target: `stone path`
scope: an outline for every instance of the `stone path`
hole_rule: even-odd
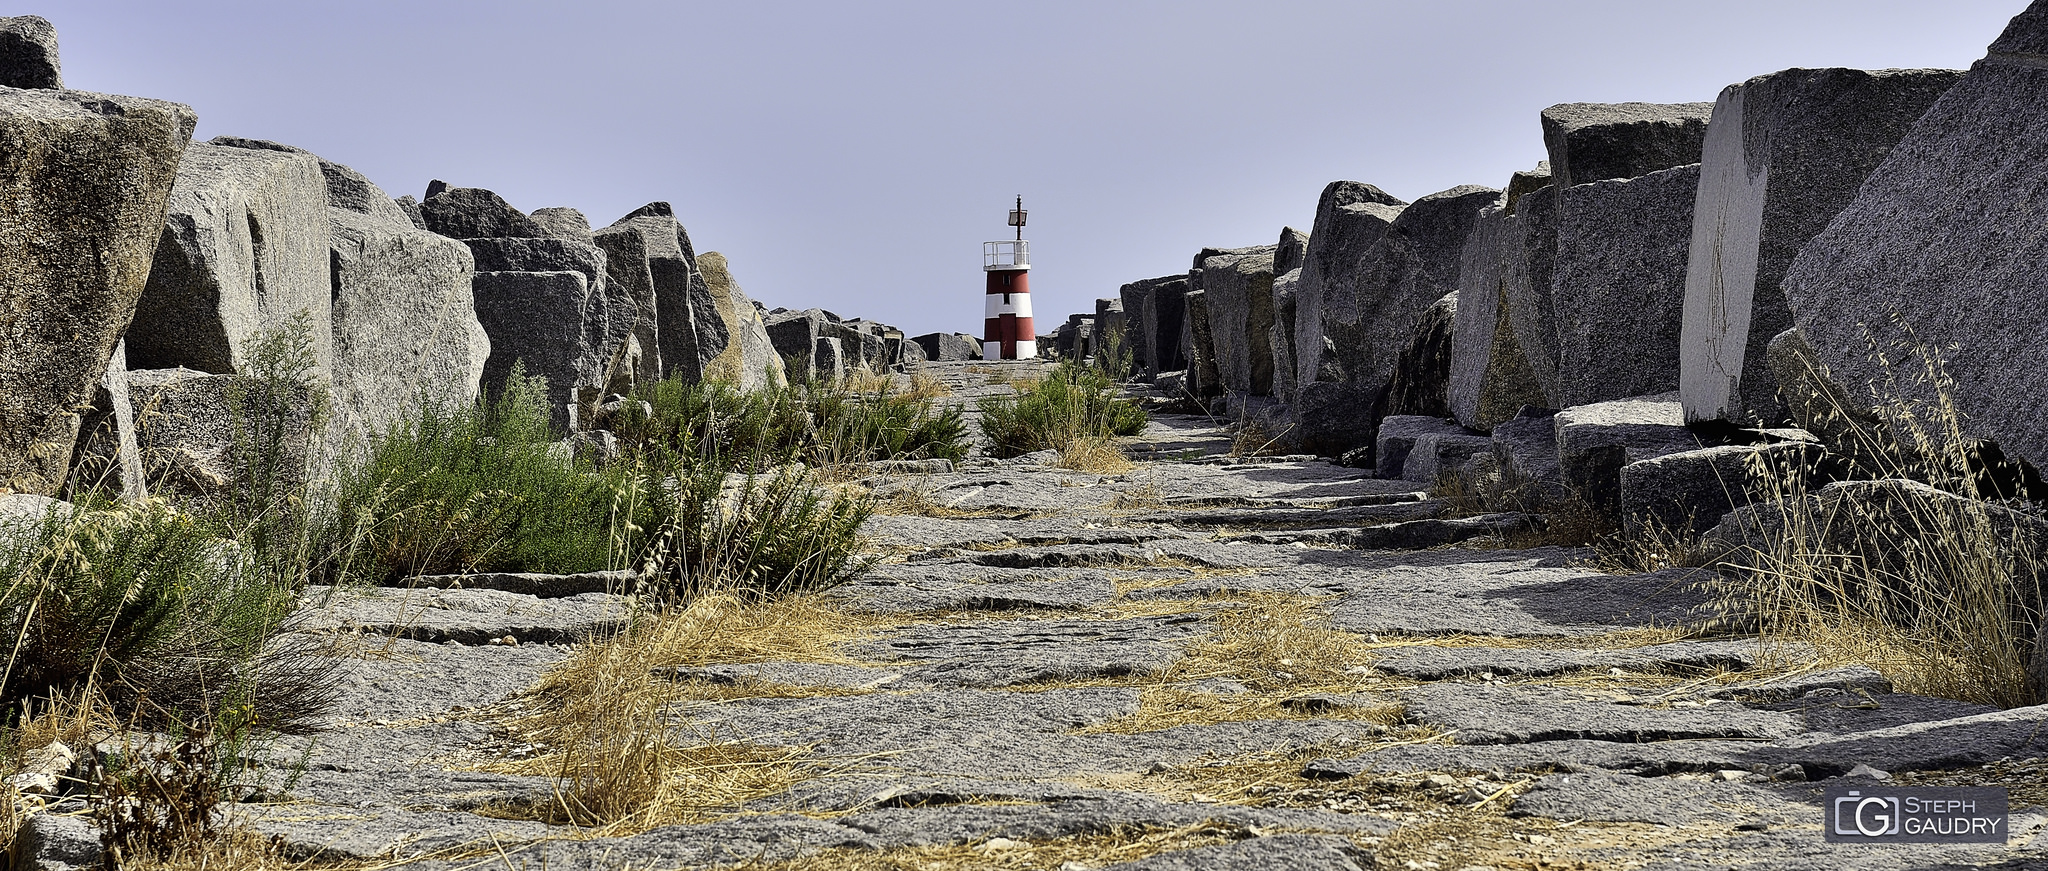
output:
[[[829,596],[866,633],[831,662],[749,659],[676,669],[674,679],[719,689],[673,713],[695,733],[750,745],[799,748],[819,773],[775,795],[705,814],[707,821],[619,837],[581,838],[504,810],[550,804],[548,778],[480,773],[478,762],[536,753],[502,732],[506,702],[563,659],[572,637],[614,630],[626,613],[598,576],[564,579],[507,576],[342,596],[307,623],[355,657],[335,728],[308,746],[286,741],[272,755],[306,760],[304,774],[246,812],[301,855],[413,860],[397,867],[547,869],[749,867],[969,867],[1166,869],[1811,868],[2044,867],[2048,862],[2048,707],[2005,711],[1901,694],[1868,668],[1788,669],[1801,650],[1768,655],[1751,639],[1686,633],[1714,613],[1685,570],[1617,577],[1590,567],[1586,550],[1494,550],[1411,486],[1306,458],[1230,459],[1228,436],[1207,419],[1159,416],[1133,452],[1153,458],[1122,474],[1086,474],[1027,461],[967,461],[951,472],[886,476],[866,482],[915,513],[877,515],[868,527],[880,566]],[[1830,780],[1875,768],[1896,782],[2013,785],[2013,840],[2005,847],[1844,848],[1821,842],[1820,794]],[[975,366],[945,372],[961,393],[990,388]]]

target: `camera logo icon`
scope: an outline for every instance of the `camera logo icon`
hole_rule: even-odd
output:
[[[1857,791],[1851,791],[1846,796],[1834,798],[1834,833],[1841,836],[1883,837],[1900,835],[1902,822],[1901,802],[1897,796],[1863,796]]]

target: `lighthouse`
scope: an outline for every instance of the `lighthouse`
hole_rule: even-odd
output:
[[[1018,196],[1016,208],[1009,212],[1008,224],[1016,229],[1016,239],[992,241],[984,243],[985,303],[984,358],[1025,359],[1036,358],[1037,352],[1028,283],[1029,260],[1028,244],[1021,236],[1027,215]]]

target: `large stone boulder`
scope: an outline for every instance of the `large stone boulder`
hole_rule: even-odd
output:
[[[1817,488],[1833,479],[1833,468],[1819,443],[1808,441],[1785,441],[1770,443],[1714,446],[1653,457],[1624,465],[1620,477],[1620,497],[1624,532],[1634,538],[1653,532],[1677,532],[1688,536],[1712,529],[1729,513],[1761,500],[1782,499]]]
[[[1199,401],[1223,394],[1224,388],[1219,371],[1208,298],[1206,290],[1194,289],[1184,295],[1183,332],[1181,342],[1188,365],[1185,383],[1188,392]],[[1190,285],[1194,284],[1197,278],[1191,274]]]
[[[2048,466],[2048,415],[2042,414],[2041,399],[2048,391],[2048,282],[2048,234],[2038,233],[2048,201],[2048,66],[2048,0],[2037,0],[2011,22],[1983,59],[1935,102],[1872,173],[1852,202],[1799,253],[1782,284],[1800,331],[1836,379],[1861,400],[1871,387],[1896,383],[1909,399],[1934,400],[1934,386],[1918,382],[1919,362],[1902,346],[1940,350],[1949,379],[1948,398],[1964,418],[1969,435],[1993,439],[2010,455]],[[1874,350],[1904,369],[1896,372],[1873,358]]]
[[[1325,280],[1321,312],[1321,338],[1327,338],[1333,347],[1340,379],[1374,388],[1392,382],[1396,361],[1410,346],[1426,311],[1456,289],[1464,246],[1481,210],[1498,198],[1500,191],[1471,184],[1423,197],[1400,211],[1382,236],[1366,250],[1342,281]],[[1305,265],[1303,286],[1297,296],[1297,327],[1306,314],[1308,269]],[[1346,292],[1331,293],[1333,286]]]
[[[1286,400],[1297,396],[1295,330],[1298,317],[1298,297],[1301,269],[1297,267],[1274,276],[1272,286],[1273,322],[1266,338],[1273,361],[1273,394]]]
[[[142,295],[182,155],[197,119],[189,107],[168,102],[74,91],[0,89],[0,141],[5,141],[6,169],[0,176],[0,308],[0,487],[38,494],[54,493],[62,483],[81,424],[75,409],[87,404]]]
[[[1270,336],[1275,320],[1272,297],[1273,259],[1271,254],[1225,255],[1207,257],[1202,264],[1202,282],[1215,366],[1221,388],[1228,393],[1267,396],[1273,393],[1274,364]]]
[[[1129,328],[1128,317],[1120,295],[1113,299],[1097,299],[1091,325],[1091,343],[1099,365],[1122,365],[1127,368],[1136,364]],[[1112,355],[1121,359],[1101,360],[1106,355]]]
[[[128,372],[143,473],[154,491],[201,503],[260,498],[279,506],[306,485],[320,436],[311,426],[316,400],[309,385],[282,385],[276,390],[243,375],[206,373],[180,368]]]
[[[1511,200],[1509,210],[1515,219],[1502,278],[1502,308],[1540,394],[1553,399],[1558,395],[1559,333],[1552,277],[1557,252],[1558,208],[1558,187],[1548,184]]]
[[[329,207],[366,214],[388,221],[412,221],[412,213],[407,211],[400,200],[394,200],[366,177],[347,166],[327,160],[305,149],[269,140],[230,136],[217,136],[207,141],[209,145],[308,155],[318,160],[326,186],[326,202]]]
[[[1414,333],[1396,358],[1391,376],[1374,406],[1380,414],[1451,416],[1449,397],[1453,335],[1454,325],[1459,307],[1459,295],[1454,291],[1443,296],[1425,310],[1414,326]]]
[[[1613,104],[1570,103],[1551,106],[1541,112],[1541,123],[1553,182],[1562,188],[1608,179],[1629,179],[1665,169],[1701,162],[1702,145],[1714,103],[1657,104],[1632,102]]]
[[[1184,368],[1185,362],[1180,346],[1183,312],[1183,298],[1189,287],[1185,273],[1127,283],[1119,289],[1133,341],[1134,357],[1145,373],[1153,375]]]
[[[1357,310],[1359,272],[1356,267],[1391,228],[1406,203],[1374,186],[1356,181],[1333,181],[1320,194],[1313,230],[1303,252],[1302,274],[1296,292],[1296,382],[1301,385],[1336,380],[1334,354],[1329,358],[1330,371],[1324,372],[1327,339],[1322,328],[1326,310],[1345,314]]]
[[[1456,312],[1452,333],[1448,388],[1449,409],[1462,425],[1481,432],[1488,432],[1495,424],[1513,418],[1523,406],[1546,407],[1548,402],[1521,347],[1506,304],[1510,263],[1524,253],[1518,217],[1508,211],[1505,194],[1500,203],[1484,208],[1466,245],[1459,274]]]
[[[51,22],[39,16],[24,16],[0,18],[0,87],[28,89],[63,89],[57,32]]]
[[[585,244],[595,244],[592,228],[586,216],[577,209],[566,207],[551,207],[536,210],[529,216],[548,237],[576,241]]]
[[[1557,252],[1552,274],[1554,310],[1559,330],[1559,363],[1554,404],[1565,407],[1677,390],[1679,377],[1679,337],[1685,293],[1685,275],[1699,167],[1695,164],[1624,180],[1607,180],[1562,189]]]
[[[815,307],[798,311],[779,310],[766,316],[764,328],[775,353],[787,366],[790,361],[798,361],[805,370],[786,373],[794,379],[808,374],[830,372],[829,367],[822,366],[819,356],[820,339],[829,338],[837,339],[839,344],[835,346],[841,354],[848,344],[858,349],[861,337],[858,330],[844,325],[831,313]]]
[[[928,361],[939,362],[949,362],[979,359],[981,355],[978,344],[970,337],[963,334],[935,332],[912,337],[911,341],[920,347]]]
[[[768,336],[761,310],[743,291],[731,274],[726,258],[718,252],[706,252],[697,258],[698,267],[710,292],[715,315],[723,324],[729,340],[724,348],[704,366],[704,378],[723,382],[751,390],[775,383],[784,383],[787,377],[782,360]],[[883,343],[879,331],[863,331],[861,363],[870,363],[879,357]]]
[[[1703,447],[1701,440],[1684,426],[1683,413],[1675,392],[1622,399],[1562,409],[1553,418],[1559,462],[1564,485],[1618,524],[1620,518],[1621,470],[1629,464]]]
[[[541,226],[495,193],[485,189],[448,187],[444,186],[437,189],[431,188],[428,196],[420,205],[421,215],[429,230],[453,238],[461,239],[506,237],[531,238],[543,237],[547,234]]]
[[[633,211],[594,235],[597,244],[609,252],[608,264],[643,314],[634,332],[643,348],[656,348],[661,377],[677,377],[688,382],[702,381],[707,367],[724,352],[731,337],[710,289],[697,265],[697,255],[685,229],[674,217],[670,204],[656,201]]]
[[[1798,252],[1846,206],[1902,136],[1963,74],[1945,70],[1888,70],[1872,72],[1838,69],[1789,69],[1727,87],[1718,98],[1706,137],[1687,274],[1682,336],[1680,393],[1689,421],[1723,420],[1775,426],[1788,417],[1767,363],[1767,342],[1792,326],[1793,315],[1780,284]]]
[[[1374,455],[1374,467],[1378,477],[1389,479],[1404,479],[1408,459],[1418,440],[1428,436],[1459,436],[1470,435],[1466,430],[1447,418],[1427,415],[1391,415],[1380,422]]]
[[[1274,267],[1276,275],[1283,274],[1303,267],[1305,263],[1309,234],[1291,227],[1283,227],[1276,247]]]
[[[473,288],[478,319],[489,337],[491,351],[483,371],[484,390],[494,394],[502,390],[516,363],[526,375],[544,380],[553,423],[559,429],[573,428],[586,398],[583,388],[605,385],[609,359],[592,337],[593,327],[605,323],[603,288],[593,287],[586,273],[566,269],[561,271],[480,271],[474,274]]]
[[[137,369],[185,368],[227,375],[247,368],[251,341],[261,334],[287,328],[297,320],[305,321],[321,377],[332,373],[332,328],[328,247],[328,187],[319,159],[304,153],[200,143],[189,146],[181,162],[147,284],[127,335],[130,364]]]

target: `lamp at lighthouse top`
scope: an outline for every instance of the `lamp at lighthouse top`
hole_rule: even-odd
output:
[[[1013,240],[999,240],[984,243],[984,271],[1024,271],[1029,270],[1028,242],[1022,239],[1022,228],[1026,225],[1027,211],[1022,207],[1020,195],[1015,208],[1009,212],[1007,225],[1017,228],[1017,237]]]

